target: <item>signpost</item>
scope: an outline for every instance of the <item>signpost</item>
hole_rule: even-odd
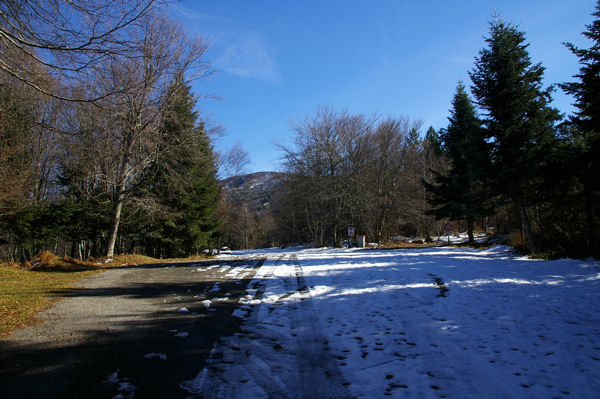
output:
[[[452,230],[452,224],[448,222],[444,226],[444,231],[445,231],[448,238],[448,244],[450,244],[450,234]]]
[[[351,248],[352,246],[352,238],[354,237],[355,233],[355,229],[353,226],[349,226],[348,229],[348,248]]]

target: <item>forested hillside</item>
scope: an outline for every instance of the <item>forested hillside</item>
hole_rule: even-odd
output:
[[[259,172],[235,176],[221,181],[220,185],[222,189],[220,206],[218,214],[222,223],[218,233],[218,243],[235,249],[244,248],[261,248],[279,245],[283,242],[278,232],[278,223],[272,210],[277,207],[281,199],[282,182],[286,179],[284,174],[275,172]]]

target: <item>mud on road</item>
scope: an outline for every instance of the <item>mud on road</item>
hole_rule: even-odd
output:
[[[241,319],[232,315],[253,276],[265,260],[245,260],[241,261],[208,261],[189,263],[146,265],[112,270],[90,277],[81,283],[82,288],[41,314],[42,323],[16,332],[13,336],[0,340],[0,392],[3,397],[22,398],[84,397],[88,398],[137,397],[162,397],[175,398],[188,396],[179,386],[182,381],[193,378],[204,366],[211,348],[221,337],[233,335],[240,327]]]

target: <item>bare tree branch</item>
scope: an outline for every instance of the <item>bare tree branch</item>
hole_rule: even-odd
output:
[[[150,15],[161,1],[153,0],[0,0],[0,77],[2,73],[24,83],[42,93],[65,101],[92,102],[106,98],[107,94],[96,96],[76,97],[63,90],[50,89],[44,86],[44,78],[31,69],[30,65],[38,65],[46,69],[66,86],[74,86],[86,81],[97,66],[109,57],[116,55],[126,57],[131,51],[132,44],[126,30],[137,23],[146,15]]]

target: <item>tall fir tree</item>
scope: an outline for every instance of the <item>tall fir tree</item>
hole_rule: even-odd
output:
[[[579,59],[581,66],[578,74],[574,75],[577,81],[562,84],[561,88],[576,99],[574,105],[577,110],[569,120],[573,133],[574,149],[576,162],[573,167],[583,186],[583,195],[585,206],[587,238],[588,245],[592,251],[598,254],[600,248],[596,238],[596,225],[598,225],[600,196],[600,0],[595,7],[596,11],[592,15],[596,18],[591,24],[586,26],[587,30],[582,34],[592,42],[591,48],[585,49],[579,48],[570,43],[565,44]]]
[[[431,125],[427,131],[425,137],[425,142],[432,152],[437,156],[441,156],[442,154],[441,141],[439,133]]]
[[[544,180],[548,175],[548,165],[555,143],[555,123],[560,117],[558,111],[549,106],[551,88],[543,89],[542,84],[544,69],[540,64],[533,64],[529,56],[524,34],[513,25],[496,18],[490,23],[490,37],[486,39],[487,47],[480,51],[473,70],[469,73],[473,84],[472,89],[477,104],[484,112],[483,122],[487,132],[488,139],[492,144],[492,175],[496,192],[514,206],[520,215],[521,225],[531,251],[536,253],[538,249],[527,210],[529,206],[538,203],[544,196],[542,190]]]
[[[441,174],[437,173],[433,184],[424,182],[425,186],[433,195],[429,202],[433,207],[430,213],[438,218],[465,219],[470,243],[474,243],[474,223],[476,218],[491,214],[490,201],[490,195],[486,179],[489,166],[489,159],[488,146],[481,124],[474,107],[462,83],[459,82],[452,103],[451,114],[448,127],[441,132],[442,149],[451,166],[448,174]]]
[[[154,216],[145,236],[147,251],[157,256],[169,257],[191,255],[211,245],[212,236],[219,224],[215,217],[219,192],[216,176],[216,169],[211,144],[204,128],[204,124],[198,121],[198,116],[194,109],[196,102],[188,85],[180,78],[172,83],[169,93],[169,103],[163,114],[160,130],[162,141],[155,165],[147,178],[149,182],[146,186],[147,194],[157,202]]]

